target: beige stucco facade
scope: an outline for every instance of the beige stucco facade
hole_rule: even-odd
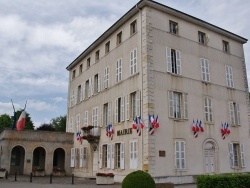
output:
[[[44,169],[46,175],[50,175],[53,171],[54,168],[65,170],[66,175],[71,175],[72,173],[70,166],[70,149],[73,145],[72,141],[73,137],[72,133],[55,132],[47,131],[38,131],[26,130],[22,131],[10,130],[4,130],[0,135],[0,163],[1,167],[6,169],[10,174],[15,174],[13,173],[28,175],[36,169],[34,168],[40,168]]]
[[[92,177],[97,172],[111,172],[115,174],[115,180],[120,182],[128,173],[138,169],[147,171],[159,182],[189,183],[194,181],[194,176],[200,174],[250,172],[249,162],[250,156],[249,117],[249,107],[248,88],[243,46],[248,41],[239,36],[161,4],[149,1],[141,1],[129,11],[68,66],[69,74],[69,83],[67,131],[75,133],[80,131],[82,136],[87,134],[80,129],[85,126],[95,124],[96,128],[91,130],[91,134],[100,136],[95,142],[84,140],[80,143],[74,136],[74,149],[71,164],[76,175],[86,177]],[[133,119],[138,116],[142,118],[145,127],[141,130],[143,135],[139,136],[135,130],[124,131],[124,135],[116,132],[130,129],[133,123]],[[148,115],[158,115],[160,124],[153,135],[148,134],[151,124],[148,120]],[[199,131],[196,139],[192,130],[193,121],[201,121],[204,132]],[[106,124],[112,124],[115,133],[112,140],[106,135]],[[231,133],[223,139],[221,131],[222,124],[228,124]],[[170,31],[170,22],[177,24],[175,33]],[[122,42],[117,45],[117,36],[122,31]],[[106,67],[109,67],[109,84],[105,86],[107,77]],[[204,34],[204,43],[199,40],[199,32]],[[131,33],[131,28],[136,21],[136,32]],[[131,65],[136,62],[136,70],[131,72]],[[201,59],[205,59],[208,63],[204,69]],[[82,148],[86,148],[85,157],[81,154]],[[106,52],[106,45],[109,41],[110,51]],[[136,58],[130,58],[134,53],[136,49]],[[85,160],[85,165],[80,161]]]

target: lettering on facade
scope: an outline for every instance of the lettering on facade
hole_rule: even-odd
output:
[[[128,134],[132,134],[132,128],[127,128],[129,129],[118,130],[117,132],[117,136],[125,135]]]

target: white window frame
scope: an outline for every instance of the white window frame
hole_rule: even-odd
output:
[[[244,144],[234,143],[229,143],[229,147],[230,161],[230,167],[233,168],[244,168],[246,167],[245,160],[245,153]]]
[[[177,50],[169,48],[170,47],[166,47],[166,60],[167,68],[167,72],[174,74],[181,75],[181,52]],[[173,55],[174,53],[175,55],[175,56]]]
[[[88,111],[85,111],[84,114],[84,126],[88,126],[89,122],[88,124]]]
[[[188,119],[188,108],[187,93],[178,92],[174,91],[170,91],[168,92],[169,104],[169,116],[170,118],[181,119]],[[179,98],[179,99],[177,102],[178,97]],[[181,96],[179,97],[177,96]],[[179,114],[181,115],[178,115]]]
[[[71,160],[70,167],[76,167],[76,162],[75,164],[76,158],[76,148],[71,148]]]
[[[96,108],[93,108],[92,113],[92,126],[95,128],[99,127],[98,126],[98,107],[94,107]]]
[[[131,140],[130,143],[130,169],[137,169],[138,167],[138,147],[137,140]]]
[[[120,82],[122,79],[122,59],[121,58],[117,60],[116,63],[116,82]]]
[[[206,59],[202,58],[200,59],[201,69],[201,74],[202,80],[206,82],[210,82],[210,74],[209,65],[209,61]]]
[[[240,112],[240,105],[237,103],[233,101],[229,101],[229,110],[230,124],[233,125],[241,125]]]
[[[181,140],[176,140],[175,143],[175,166],[176,170],[185,170],[186,168],[186,156],[185,145],[185,141]]]
[[[226,75],[227,86],[231,88],[234,88],[234,83],[233,72],[233,68],[229,66],[226,65],[225,67]]]
[[[204,107],[205,117],[205,121],[210,122],[214,121],[213,120],[213,113],[212,106],[212,102],[211,98],[207,97],[205,97],[204,100]]]
[[[76,132],[80,132],[81,131],[80,126],[80,114],[77,114],[76,117]]]
[[[137,49],[135,49],[131,51],[130,54],[130,75],[132,75],[136,73],[137,71]]]

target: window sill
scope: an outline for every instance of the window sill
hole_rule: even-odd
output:
[[[210,81],[206,81],[202,80],[202,83],[206,85],[211,85],[211,82]]]
[[[130,37],[132,37],[138,33],[138,31],[135,32],[130,34]]]
[[[188,121],[188,119],[180,118],[176,118],[170,117],[170,119],[174,120],[172,121],[181,122]]]
[[[189,170],[185,169],[175,169],[176,172],[187,172]]]
[[[173,76],[182,78],[183,76],[180,74],[173,73],[171,72],[166,72],[169,74]]]
[[[214,122],[212,121],[204,121],[204,124],[210,125],[214,125]]]
[[[168,32],[168,33],[174,36],[175,36],[179,37],[179,33],[176,33],[176,34],[169,31]]]
[[[235,88],[234,87],[226,86],[227,89],[231,90],[235,90]]]

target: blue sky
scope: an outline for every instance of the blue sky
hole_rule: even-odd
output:
[[[65,68],[98,37],[133,6],[139,1],[133,0],[126,1],[116,0],[49,0],[0,0],[0,105],[0,115],[5,113],[12,115],[13,112],[10,100],[13,99],[16,109],[23,108],[26,100],[28,101],[26,110],[30,115],[36,127],[48,122],[53,118],[67,113],[68,72]],[[250,0],[208,0],[204,1],[196,0],[159,0],[158,2],[166,5],[196,17],[227,30],[250,40],[250,24],[248,20],[250,17]],[[244,45],[248,74],[250,77],[250,43]]]

